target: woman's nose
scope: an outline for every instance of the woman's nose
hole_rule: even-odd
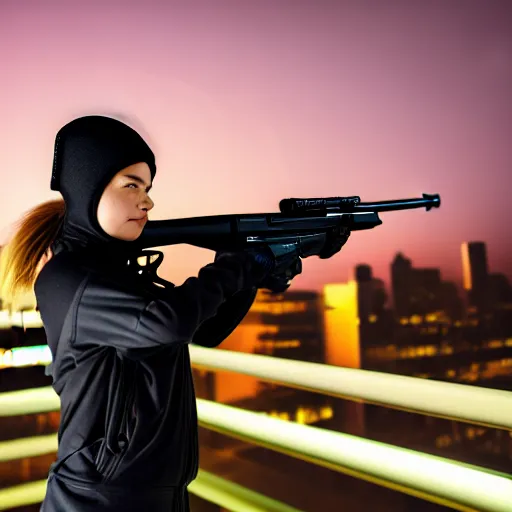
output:
[[[141,206],[149,211],[150,210],[154,207],[154,204],[150,197],[146,195],[146,196]]]

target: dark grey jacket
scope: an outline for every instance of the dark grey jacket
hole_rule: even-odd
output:
[[[45,512],[102,511],[189,511],[187,485],[196,477],[198,465],[197,413],[188,346],[195,336],[211,345],[220,343],[244,316],[254,299],[256,289],[251,281],[251,260],[242,254],[224,257],[200,270],[198,277],[189,278],[180,286],[167,285],[164,289],[130,268],[91,260],[77,252],[63,251],[55,255],[39,274],[35,287],[37,301],[53,358],[52,368],[53,386],[61,401],[61,419],[57,460],[51,467],[46,496],[41,509]]]

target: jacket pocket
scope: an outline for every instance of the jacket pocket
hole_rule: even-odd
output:
[[[109,400],[109,407],[107,408],[105,436],[96,458],[96,466],[98,471],[102,476],[102,482],[109,481],[119,465],[130,443],[132,432],[132,426],[130,420],[130,416],[134,402],[135,394],[136,376],[137,362],[126,359],[122,357],[119,360],[119,372],[114,372],[119,374],[118,384],[112,392],[114,396],[111,396]]]

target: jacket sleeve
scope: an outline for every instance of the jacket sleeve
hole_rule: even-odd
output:
[[[73,346],[78,349],[92,348],[96,346],[112,346],[129,358],[138,358],[153,353],[155,349],[174,344],[191,342],[194,334],[201,324],[215,315],[219,307],[230,297],[239,291],[253,286],[251,270],[252,263],[248,256],[242,253],[229,258],[225,258],[200,269],[197,277],[190,277],[182,285],[166,290],[165,294],[157,299],[140,296],[128,291],[104,285],[93,279],[86,283],[78,305],[76,326]]]
[[[256,298],[258,287],[252,287],[254,288],[242,290],[226,300],[219,308],[215,316],[203,322],[194,334],[191,343],[210,348],[219,346],[236,328],[240,324],[251,308]]]

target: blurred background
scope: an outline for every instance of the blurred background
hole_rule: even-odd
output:
[[[0,157],[2,197],[0,244],[6,244],[22,214],[37,204],[60,196],[49,189],[54,139],[59,127],[76,117],[91,114],[111,115],[129,123],[143,135],[156,154],[157,172],[151,196],[155,203],[151,220],[233,213],[277,212],[282,197],[360,196],[365,201],[419,197],[423,192],[441,194],[442,208],[427,213],[422,209],[381,214],[383,226],[353,235],[340,253],[328,260],[308,258],[287,293],[275,295],[260,291],[251,311],[218,350],[228,350],[512,391],[512,241],[506,219],[512,218],[509,194],[512,164],[512,4],[505,0],[429,1],[306,0],[186,2],[134,1],[44,2],[3,0],[0,5]],[[286,387],[238,374],[194,369],[197,396],[289,421],[321,427],[502,472],[512,467],[511,431],[417,414]],[[201,428],[201,468],[305,511],[449,510],[443,506]],[[43,373],[48,360],[45,335],[31,294],[21,312],[0,311],[0,392],[50,386],[52,380]],[[188,246],[163,247],[166,257],[158,274],[178,285],[213,259],[213,252]],[[56,453],[0,462],[0,489],[45,478]],[[0,418],[0,441],[57,432],[59,412]],[[193,511],[224,511],[222,507],[192,495]],[[36,504],[15,510],[39,510]]]

